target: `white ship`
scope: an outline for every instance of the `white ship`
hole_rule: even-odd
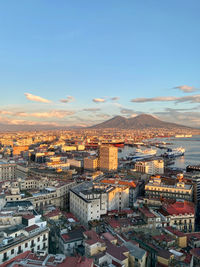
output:
[[[185,134],[187,135],[182,134],[182,135],[177,134],[176,136],[175,134],[175,138],[185,138],[183,137],[188,138],[193,136],[190,134]]]
[[[156,155],[157,151],[156,149],[145,149],[147,150],[136,149],[136,151],[134,155],[128,157],[128,159],[133,160],[140,160],[152,157],[152,156]]]
[[[185,149],[181,147],[178,148],[170,149],[167,150],[167,152],[165,152],[163,156],[169,158],[177,157],[182,156],[184,155],[185,151]]]

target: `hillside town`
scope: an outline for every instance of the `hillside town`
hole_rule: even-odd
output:
[[[144,152],[151,143],[155,148],[158,144],[149,140],[158,137],[174,137],[183,134],[189,137],[191,132],[168,130],[135,131],[99,130],[90,129],[83,131],[78,130],[64,131],[22,132],[1,133],[0,139],[0,266],[75,266],[79,267],[124,266],[158,267],[165,266],[200,266],[200,234],[199,213],[200,191],[200,171],[198,166],[189,166],[185,171],[170,169],[169,163],[164,156]],[[126,145],[136,149],[135,155],[119,158],[120,152]],[[136,151],[140,146],[140,152]]]

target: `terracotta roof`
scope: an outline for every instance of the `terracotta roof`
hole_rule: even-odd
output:
[[[35,218],[35,216],[30,214],[26,214],[28,215],[23,215],[22,218],[29,220]]]
[[[151,218],[155,218],[156,216],[148,209],[144,207],[137,209],[143,214],[144,214],[145,217]]]
[[[121,185],[132,187],[134,187],[135,189],[136,185],[134,181],[126,181],[114,179],[107,179],[109,180],[103,179],[105,180],[101,180],[101,183],[113,184],[118,185],[116,184]]]
[[[86,243],[90,245],[92,245],[96,243],[104,243],[104,241],[99,237],[95,231],[92,230],[84,232],[84,236],[88,237],[87,238],[87,240],[85,240],[85,244]]]
[[[61,267],[92,267],[93,265],[93,259],[91,259],[84,257],[67,257],[66,262],[63,263],[57,266]]]
[[[101,235],[106,239],[110,241],[116,240],[116,239],[113,235],[108,232],[104,233]]]
[[[166,210],[169,215],[173,215],[186,214],[195,214],[195,210],[194,203],[185,201],[178,201],[172,204],[168,204],[164,205],[164,209]]]
[[[71,242],[75,240],[79,240],[84,238],[83,236],[83,232],[86,230],[82,227],[80,227],[76,229],[71,231],[66,234],[62,234],[61,236],[64,242]]]
[[[30,232],[34,230],[39,228],[39,226],[35,224],[33,225],[32,225],[28,227],[27,227],[24,229],[28,232]]]
[[[190,253],[199,260],[200,260],[200,248],[192,248],[194,249],[190,250]]]
[[[170,226],[166,227],[165,229],[176,236],[181,237],[187,236],[186,235],[186,234],[178,230],[173,228]]]
[[[120,261],[124,261],[128,257],[123,254],[129,251],[128,250],[127,248],[123,246],[124,247],[118,247],[115,245],[114,245],[108,241],[106,243],[107,246],[106,253],[110,255],[114,258]]]

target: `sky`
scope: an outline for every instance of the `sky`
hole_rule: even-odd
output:
[[[195,127],[200,127],[200,52],[199,48],[200,38],[200,18],[199,14],[200,0],[169,0],[165,1],[155,0],[67,0],[8,0],[0,2],[0,123],[18,125],[33,124],[65,126],[86,126],[95,124],[119,115],[127,117],[132,117],[142,113],[151,114],[165,121],[174,122]]]

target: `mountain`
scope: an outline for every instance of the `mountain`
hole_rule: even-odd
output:
[[[9,132],[26,131],[46,131],[61,130],[65,130],[76,129],[83,128],[80,126],[62,126],[44,125],[26,125],[27,124],[21,125],[4,124],[0,124],[0,132]]]
[[[89,128],[100,129],[112,128],[123,129],[139,129],[158,128],[163,128],[167,129],[182,128],[189,129],[190,127],[185,126],[173,123],[167,122],[162,121],[158,119],[151,115],[143,114],[142,114],[132,118],[126,118],[121,116],[117,116],[102,123],[95,125]]]

